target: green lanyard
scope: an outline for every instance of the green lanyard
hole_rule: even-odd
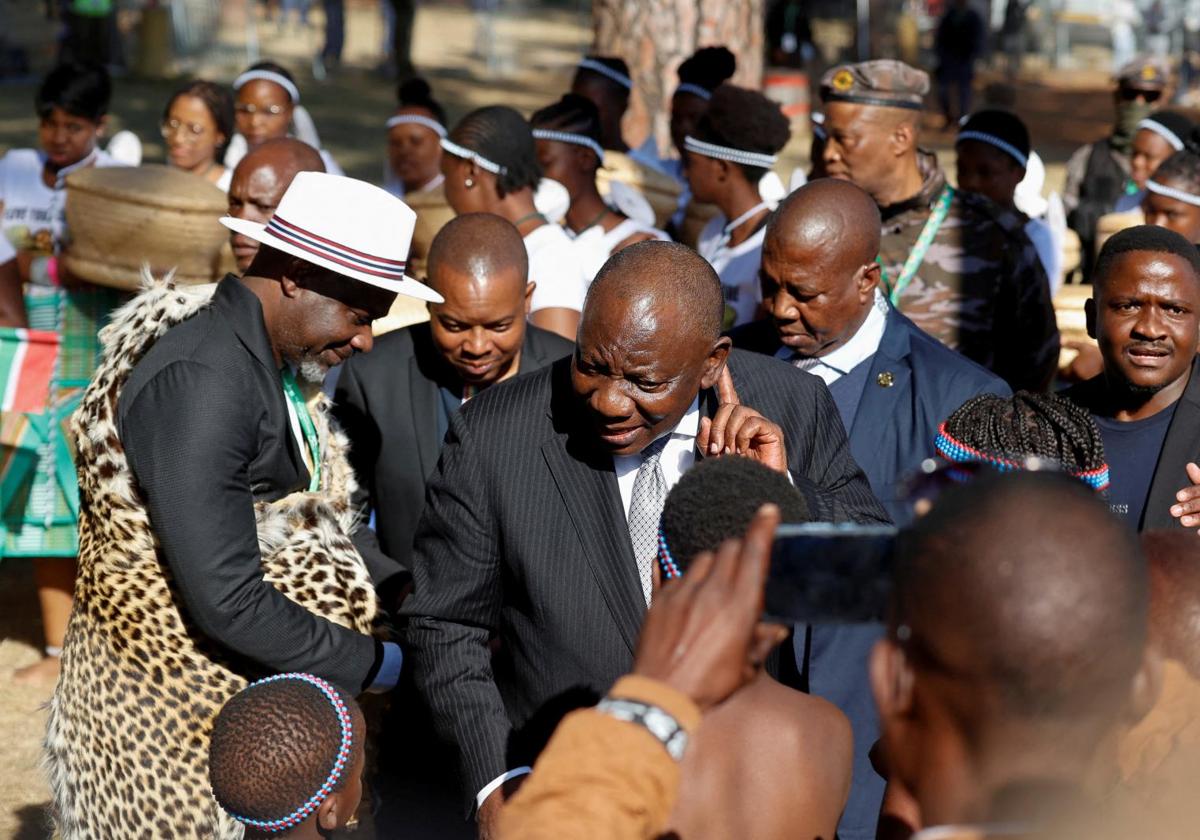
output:
[[[905,262],[894,286],[889,281],[886,270],[879,259],[883,284],[888,291],[889,298],[893,306],[899,308],[900,297],[912,281],[948,212],[955,193],[954,188],[947,184],[940,194],[924,227]]]
[[[313,467],[309,487],[309,492],[316,492],[320,487],[320,473],[321,469],[320,446],[318,435],[306,404],[290,367],[285,366],[281,371],[281,376],[285,395],[294,408],[313,462]]]

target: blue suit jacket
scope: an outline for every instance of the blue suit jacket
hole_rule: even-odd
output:
[[[1006,382],[932,338],[899,312],[891,308],[879,348],[871,360],[869,374],[848,435],[852,455],[867,476],[873,491],[898,527],[908,525],[913,517],[904,499],[904,480],[927,458],[935,456],[934,442],[939,424],[967,400],[982,393],[1011,394]],[[850,795],[837,835],[844,840],[873,840],[885,783],[872,768],[867,754],[879,736],[879,725],[867,674],[867,662],[871,648],[884,632],[880,625],[822,625],[796,628],[795,639],[798,669],[808,677],[808,691],[838,705],[851,721],[855,743],[854,777]],[[772,322],[758,321],[731,332],[735,346],[773,355],[781,346]]]

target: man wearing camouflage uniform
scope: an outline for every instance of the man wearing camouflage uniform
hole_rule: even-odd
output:
[[[1114,97],[1116,120],[1110,136],[1081,147],[1074,152],[1068,162],[1063,201],[1068,214],[1068,224],[1080,237],[1084,275],[1087,279],[1096,254],[1096,226],[1100,217],[1114,211],[1117,201],[1124,195],[1136,193],[1137,189],[1130,176],[1131,168],[1130,154],[1133,139],[1139,122],[1150,115],[1161,102],[1169,77],[1169,69],[1161,59],[1143,56],[1125,65],[1119,72]]]
[[[917,147],[920,116],[929,86],[929,75],[896,60],[880,60],[836,66],[827,72],[820,83],[828,137],[822,158],[829,176],[852,181],[869,193],[880,207],[883,222],[880,255],[882,286],[891,303],[929,334],[1005,379],[1013,389],[1046,389],[1055,371],[1060,344],[1048,282],[1035,248],[1023,230],[1022,219],[979,195],[960,192],[949,186],[935,156]]]

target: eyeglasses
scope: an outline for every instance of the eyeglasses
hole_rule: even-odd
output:
[[[206,130],[205,125],[194,123],[185,123],[176,119],[172,119],[162,123],[160,127],[161,134],[164,139],[168,139],[183,130],[183,136],[185,141],[190,142],[194,142],[204,134]]]
[[[1148,104],[1156,102],[1162,96],[1162,91],[1156,90],[1149,90],[1127,87],[1122,87],[1120,90],[1120,96],[1124,101],[1131,102],[1140,98]]]
[[[236,112],[241,114],[252,115],[260,113],[276,116],[283,112],[285,106],[278,104],[272,104],[264,107],[260,107],[253,104],[239,104],[235,106]]]

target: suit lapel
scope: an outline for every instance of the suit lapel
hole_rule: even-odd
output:
[[[430,475],[436,463],[440,448],[440,442],[437,437],[437,421],[438,401],[440,397],[437,384],[421,372],[417,355],[409,358],[408,380],[409,386],[407,398],[409,405],[407,410],[411,411],[419,459],[423,475]]]
[[[894,311],[890,311],[884,333],[879,346],[871,362],[871,366],[851,429],[846,430],[853,450],[853,440],[860,439],[869,440],[873,452],[889,452],[895,449],[893,443],[897,429],[894,408],[901,396],[906,395],[910,386],[911,366],[908,360],[910,346],[907,333],[898,322]]]
[[[543,444],[542,451],[578,537],[591,570],[627,646],[633,653],[645,610],[645,605],[616,478],[610,459],[594,456],[586,457],[575,451],[566,435],[560,433]]]

